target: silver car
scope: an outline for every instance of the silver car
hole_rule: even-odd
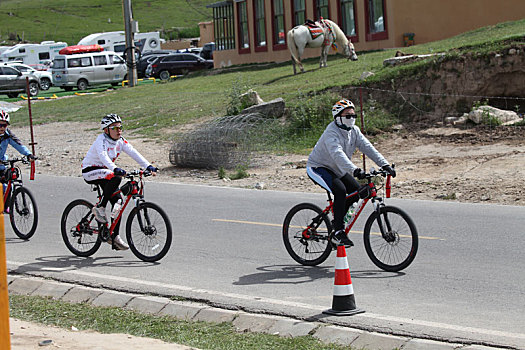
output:
[[[103,84],[108,84],[117,85],[126,79],[127,67],[123,59],[115,53],[110,51],[105,51],[101,52],[95,52],[56,56],[53,60],[52,67],[52,72],[53,84],[70,92],[75,86],[80,90],[84,90],[91,86]]]

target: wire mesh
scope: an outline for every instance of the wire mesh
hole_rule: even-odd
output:
[[[264,138],[260,131],[262,126],[269,119],[258,113],[251,113],[232,116],[219,117],[186,133],[172,145],[169,154],[170,161],[174,166],[215,169],[220,167],[231,168],[241,165],[248,165],[254,152],[263,148]]]

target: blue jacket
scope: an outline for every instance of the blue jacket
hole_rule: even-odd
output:
[[[25,156],[31,154],[31,151],[25,146],[22,143],[9,129],[6,129],[4,134],[0,138],[0,160],[8,160],[6,153],[8,145],[12,146],[20,153]],[[0,170],[4,170],[5,168],[4,164],[0,164]]]

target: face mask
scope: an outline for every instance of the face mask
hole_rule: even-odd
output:
[[[355,124],[355,118],[350,118],[348,119],[343,117],[341,120],[342,124],[349,128],[353,127]]]

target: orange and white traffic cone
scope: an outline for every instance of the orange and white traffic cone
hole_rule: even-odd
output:
[[[335,277],[333,299],[332,308],[328,310],[323,311],[324,314],[339,316],[347,316],[365,312],[365,311],[356,307],[353,289],[346,252],[344,245],[339,245],[337,248],[337,253],[335,269]]]

